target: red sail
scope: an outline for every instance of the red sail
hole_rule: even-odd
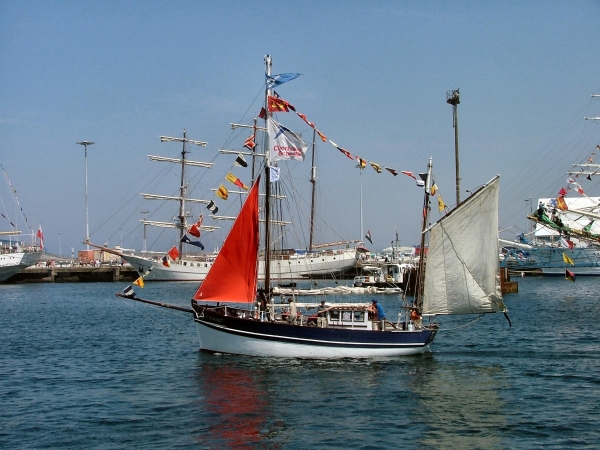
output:
[[[246,200],[223,245],[207,275],[194,296],[195,300],[211,302],[227,302],[250,303],[254,302],[256,298],[258,258],[259,224],[258,215],[258,193],[259,177],[252,187]]]

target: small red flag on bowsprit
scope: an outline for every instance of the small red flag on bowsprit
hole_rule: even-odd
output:
[[[166,267],[170,267],[170,263],[168,258],[169,257],[165,255],[162,259],[162,265]]]
[[[179,253],[177,248],[174,246],[168,253],[169,256],[174,260],[175,260],[179,257]]]
[[[570,281],[575,282],[576,276],[575,274],[567,269],[565,274],[565,278]]]

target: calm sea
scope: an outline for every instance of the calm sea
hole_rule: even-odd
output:
[[[561,278],[519,278],[519,293],[505,296],[512,323],[512,329],[501,314],[489,315],[472,324],[474,317],[446,318],[429,354],[375,361],[353,360],[327,361],[301,360],[278,360],[199,353],[193,322],[188,314],[124,300],[113,296],[126,285],[109,283],[71,284],[0,285],[0,448],[162,449],[191,448],[313,449],[438,448],[451,449],[600,448],[600,279],[579,277],[574,284]],[[187,306],[196,287],[194,283],[148,283],[140,296]],[[399,299],[395,297],[379,297],[390,316]]]

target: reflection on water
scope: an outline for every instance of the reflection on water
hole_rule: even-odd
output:
[[[498,431],[508,425],[508,414],[506,401],[502,398],[501,393],[506,386],[502,369],[498,367],[491,367],[442,363],[434,357],[423,360],[423,364],[419,365],[409,386],[415,399],[415,417],[424,425],[422,437],[418,440],[421,445],[434,448],[443,442],[445,448],[465,449],[470,448],[500,448],[502,441]]]
[[[435,353],[409,358],[396,358],[373,361],[361,360],[322,361],[306,360],[275,360],[201,354],[198,362],[197,385],[204,412],[201,417],[203,434],[197,438],[201,443],[211,446],[217,445],[226,448],[329,448],[336,447],[363,448],[366,442],[378,449],[401,443],[404,448],[438,447],[443,441],[445,448],[500,448],[503,442],[497,430],[507,427],[507,405],[501,394],[505,386],[503,369],[497,367],[449,365],[439,361]]]
[[[228,364],[228,357],[223,357],[224,361],[217,356],[212,356],[213,362],[210,357],[199,360],[198,371],[196,378],[204,411],[201,419],[204,423],[205,434],[198,436],[199,442],[213,448],[236,448],[251,447],[260,442],[263,424],[268,420],[269,411],[267,397],[263,387],[263,376],[260,370],[249,370],[242,365]]]

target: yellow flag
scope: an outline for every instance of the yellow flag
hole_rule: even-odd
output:
[[[139,277],[138,279],[133,282],[133,284],[137,285],[141,288],[144,288],[144,282],[142,277]]]
[[[567,255],[563,252],[563,259],[566,264],[569,264],[574,265],[574,261]]]
[[[372,162],[370,162],[370,164],[377,173],[381,173],[382,171],[381,166],[379,164]]]
[[[228,191],[226,187],[225,187],[222,183],[218,189],[217,188],[216,195],[219,197],[224,200],[227,200],[228,196]]]
[[[436,185],[435,181],[431,187],[431,195],[435,195],[438,190],[437,183]]]
[[[226,180],[229,181],[237,186],[246,190],[250,190],[248,189],[250,188],[243,184],[243,182],[238,178],[230,172],[228,172],[226,176]]]
[[[443,212],[446,206],[442,199],[440,195],[438,193],[437,199],[438,197],[438,206],[440,214],[442,212]]]

